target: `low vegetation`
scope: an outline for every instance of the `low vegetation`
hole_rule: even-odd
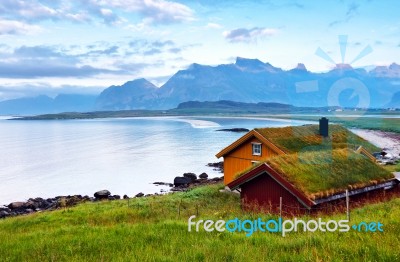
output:
[[[367,141],[351,132],[347,129],[339,125],[329,125],[329,137],[325,138],[319,135],[319,125],[307,125],[305,126],[292,126],[280,128],[257,128],[256,131],[258,132],[277,146],[284,151],[288,153],[323,150],[329,149],[348,148],[355,150],[358,146],[362,146],[370,152],[380,151],[378,148]]]
[[[371,185],[393,178],[393,174],[381,167],[377,165],[364,156],[345,149],[339,149],[328,151],[306,152],[298,154],[282,155],[265,160],[268,164],[284,176],[289,181],[294,184],[304,193],[312,198],[318,198],[324,196],[331,195],[338,192],[342,192],[347,189],[355,189]]]
[[[0,220],[0,252],[2,261],[344,261],[400,261],[400,254],[397,250],[400,244],[399,234],[400,199],[393,199],[387,202],[375,204],[351,210],[351,223],[379,221],[384,225],[384,232],[363,232],[351,231],[346,233],[332,232],[305,232],[291,233],[284,237],[276,233],[255,233],[247,238],[244,232],[231,233],[227,232],[188,232],[187,219],[193,215],[197,215],[196,219],[232,219],[236,217],[243,219],[254,219],[261,217],[266,220],[276,217],[270,215],[242,212],[238,195],[219,192],[223,185],[214,185],[196,188],[188,192],[160,196],[108,202],[87,203],[68,209]],[[345,219],[345,214],[335,214],[322,219]]]
[[[383,167],[390,172],[400,172],[400,162],[394,165],[384,165]]]
[[[334,115],[328,114],[321,114],[313,116],[307,115],[298,114],[286,115],[267,115],[270,117],[282,119],[305,120],[318,121],[321,116],[325,116],[329,119],[331,123],[335,123],[340,124],[348,128],[352,128],[367,129],[384,131],[391,132],[400,133],[400,118],[398,118],[398,111],[391,114],[385,114],[381,117],[378,115],[371,117],[362,117],[348,116],[344,115],[339,117]]]

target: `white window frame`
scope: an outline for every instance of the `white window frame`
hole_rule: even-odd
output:
[[[260,143],[252,143],[252,155],[257,156],[261,156],[262,154],[262,144]],[[255,152],[255,146],[259,146],[259,153],[257,152]]]

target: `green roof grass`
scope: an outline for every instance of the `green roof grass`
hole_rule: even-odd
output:
[[[338,149],[334,150],[327,150],[323,151],[307,152],[296,154],[281,155],[266,160],[266,163],[283,176],[288,181],[310,198],[315,199],[343,192],[347,189],[355,189],[379,183],[394,177],[391,173],[362,155],[347,149]]]
[[[329,135],[326,139],[319,135],[319,125],[305,125],[303,126],[294,126],[279,128],[257,128],[255,130],[282,150],[287,153],[303,152],[308,151],[316,151],[332,149],[349,148],[355,150],[358,146],[362,146],[370,152],[378,151],[381,150],[364,139],[356,135],[347,129],[339,125],[329,125]]]

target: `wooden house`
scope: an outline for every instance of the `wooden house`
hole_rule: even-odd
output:
[[[377,165],[369,152],[379,149],[340,125],[330,125],[323,118],[319,125],[312,125],[278,128],[266,128],[254,129],[218,153],[216,157],[224,157],[224,182],[231,190],[239,190],[241,194],[241,200],[245,207],[253,207],[277,210],[282,204],[294,213],[304,210],[311,210],[330,202],[346,198],[346,191],[348,196],[357,197],[366,193],[393,188],[398,182],[390,172]]]

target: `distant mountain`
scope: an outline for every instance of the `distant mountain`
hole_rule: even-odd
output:
[[[304,64],[299,64],[293,69],[286,71],[256,59],[249,59],[237,57],[235,64],[226,64],[215,66],[192,64],[187,69],[179,71],[174,75],[159,89],[144,79],[134,80],[119,87],[113,86],[104,90],[98,99],[96,105],[97,110],[146,109],[168,109],[177,107],[181,103],[188,101],[209,101],[228,100],[248,103],[273,102],[287,104],[302,107],[324,107],[328,106],[384,108],[391,103],[396,92],[400,92],[400,66],[395,63],[384,69],[377,68],[369,72],[363,69],[356,69],[347,64],[339,64],[329,72],[323,73],[315,73],[308,71]]]
[[[400,65],[396,64],[397,63],[393,63],[389,66],[379,66],[374,69],[369,73],[374,76],[379,77],[396,78],[400,78]]]
[[[203,113],[207,114],[224,113],[255,114],[274,114],[307,113],[314,113],[327,112],[338,109],[337,107],[296,107],[288,104],[276,103],[273,102],[269,103],[262,102],[256,103],[248,103],[231,101],[225,100],[219,101],[207,101],[203,102],[197,101],[190,101],[181,103],[175,108],[164,112],[170,113],[183,114],[190,114]]]
[[[102,110],[120,110],[141,109],[155,107],[158,105],[154,105],[157,97],[157,92],[158,88],[150,82],[143,78],[132,81],[130,81],[121,86],[112,86],[102,91],[96,101],[96,108]]]
[[[184,109],[222,109],[233,110],[237,109],[266,110],[276,109],[281,110],[288,110],[294,108],[292,105],[283,104],[279,103],[266,103],[260,102],[256,104],[252,103],[236,102],[234,101],[222,100],[220,101],[207,101],[203,102],[195,101],[190,101],[179,104],[177,108],[175,108],[179,110]]]
[[[24,115],[41,114],[48,113],[73,112],[78,112],[93,111],[95,102],[97,96],[91,95],[67,94],[60,94],[53,99],[47,96],[43,95],[35,97],[23,98],[8,100],[0,102],[0,115],[6,115],[11,114]]]
[[[386,105],[386,108],[400,108],[400,92],[398,92],[394,94],[390,103]]]

